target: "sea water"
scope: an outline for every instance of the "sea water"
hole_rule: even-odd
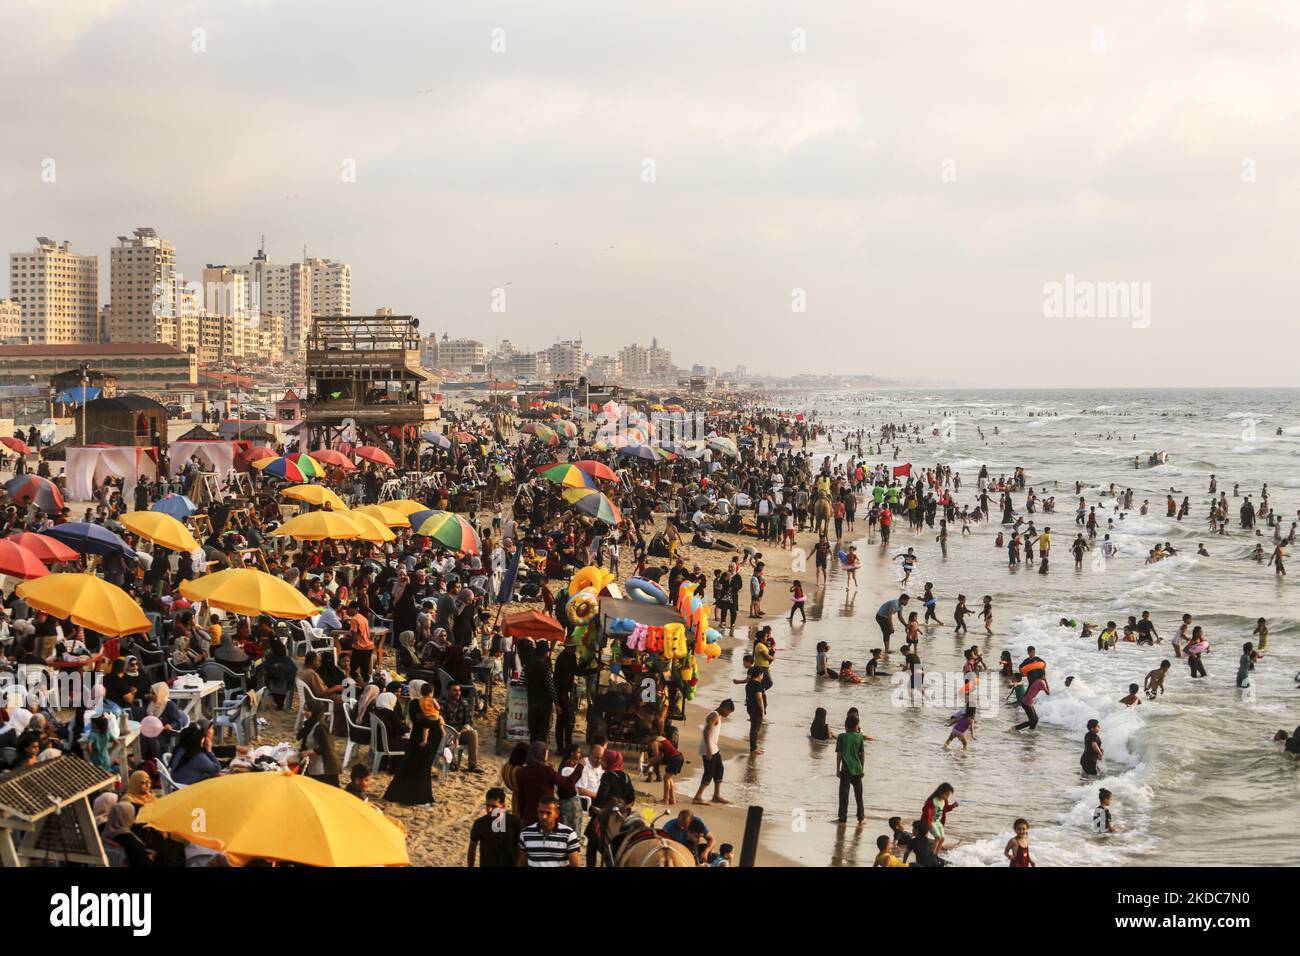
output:
[[[834,566],[827,587],[810,594],[808,625],[774,624],[779,648],[761,757],[737,757],[727,779],[730,799],[765,806],[764,840],[772,849],[811,865],[869,865],[888,816],[916,819],[928,794],[941,782],[952,783],[960,806],[949,817],[951,864],[1006,865],[1002,852],[1017,817],[1030,820],[1032,857],[1042,865],[1300,864],[1300,763],[1270,741],[1274,733],[1300,724],[1299,584],[1248,558],[1257,542],[1272,551],[1272,528],[1258,536],[1239,528],[1233,482],[1258,505],[1264,483],[1285,535],[1300,511],[1300,392],[1290,390],[1200,391],[918,391],[812,394],[787,403],[816,407],[820,419],[835,426],[835,444],[818,443],[809,450],[843,459],[842,429],[893,423],[920,426],[923,441],[862,456],[921,469],[941,461],[962,474],[958,503],[974,506],[981,463],[996,477],[1022,466],[1041,499],[1056,496],[1056,514],[1032,514],[1037,530],[1052,527],[1051,573],[1024,566],[1008,570],[1006,549],[993,546],[1002,516],[992,495],[990,521],[963,538],[959,522],[949,530],[949,557],[942,559],[933,528],[916,537],[898,520],[889,550],[865,542],[864,514],[844,540],[857,540],[864,565],[856,592]],[[923,582],[933,581],[944,626],[926,629],[919,652],[931,681],[958,687],[963,648],[977,644],[992,671],[982,678],[978,729],[969,751],[942,748],[960,694],[907,706],[908,696],[896,683],[898,633],[887,676],[855,686],[814,677],[816,642],[830,641],[832,662],[850,658],[859,672],[881,639],[873,617],[882,601],[898,594],[901,572],[894,556],[911,545],[920,557],[908,588],[918,613]],[[836,826],[835,746],[808,738],[814,707],[825,706],[837,732],[849,707],[858,706],[867,735],[866,827],[845,826]],[[1018,665],[1030,644],[1047,663],[1052,693],[1038,698],[1038,730],[1014,731],[1023,716],[995,669],[1004,648]],[[1165,643],[1103,652],[1059,618],[1122,623],[1148,609]],[[1077,572],[1068,547],[1075,535],[1076,479],[1105,532],[1108,517],[1118,552],[1107,561],[1092,551]],[[1169,646],[1184,612],[1191,613],[1211,641],[1206,679],[1194,680]],[[1244,691],[1234,686],[1238,660],[1259,616],[1270,622],[1269,650]],[[984,594],[994,598],[994,634],[987,638],[977,617],[968,618],[969,634],[954,637],[951,612],[959,591],[976,611]],[[1129,709],[1118,700],[1165,658],[1172,662],[1164,696]],[[1079,764],[1087,721],[1100,719],[1105,758],[1103,779],[1083,778]],[[1230,499],[1230,534],[1209,534],[1206,504],[1211,473]],[[1122,832],[1098,836],[1090,825],[1101,786],[1113,791],[1112,816]],[[1168,489],[1191,499],[1191,514],[1181,522],[1165,517]],[[1133,488],[1136,508],[1120,519],[1107,490]],[[1149,566],[1150,547],[1168,541],[1179,554]],[[1151,452],[1168,452],[1168,463],[1147,467]],[[745,732],[743,710],[730,719],[737,736]],[[1013,493],[1017,513],[1024,512],[1024,493]],[[740,677],[738,654],[727,665]],[[1195,556],[1202,541],[1210,557]]]

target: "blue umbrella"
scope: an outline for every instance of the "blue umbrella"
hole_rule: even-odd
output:
[[[451,442],[447,437],[439,433],[431,431],[421,432],[421,438],[425,441],[440,449],[447,450],[451,449]]]
[[[618,449],[618,456],[626,458],[637,458],[653,462],[657,462],[661,460],[652,447],[648,445],[640,444],[628,445]]]
[[[200,510],[196,504],[186,496],[172,493],[165,496],[153,505],[149,510],[163,513],[181,521],[195,514]]]
[[[39,532],[56,539],[82,554],[95,554],[107,556],[113,554],[134,561],[137,554],[122,538],[100,525],[81,522],[67,522]]]
[[[414,512],[407,517],[411,528],[417,528],[421,526],[425,520],[438,513],[438,509],[430,509],[421,511]]]

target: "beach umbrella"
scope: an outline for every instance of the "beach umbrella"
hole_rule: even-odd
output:
[[[21,439],[14,437],[0,437],[0,443],[20,455],[24,456],[32,454],[31,448]]]
[[[433,538],[451,550],[462,551],[469,554],[480,554],[480,542],[477,534],[469,523],[459,515],[444,511],[436,511],[431,515],[423,518],[418,524],[412,523],[413,531],[417,534]]]
[[[92,574],[78,573],[59,573],[25,581],[15,591],[29,606],[107,636],[115,637],[150,631],[153,625],[133,598],[120,588]]]
[[[16,532],[5,539],[17,543],[35,555],[46,565],[79,560],[80,554],[57,539],[33,532]]]
[[[595,479],[614,481],[618,480],[614,472],[606,465],[598,461],[592,460],[580,460],[573,463],[576,467],[582,470]]]
[[[409,517],[401,511],[383,504],[370,504],[353,509],[349,513],[354,515],[359,514],[364,514],[381,521],[386,527],[395,528],[410,527]]]
[[[311,459],[324,465],[341,468],[345,470],[356,470],[356,465],[345,455],[337,450],[329,449],[321,449],[307,453]]]
[[[616,506],[601,492],[588,489],[567,489],[562,493],[565,500],[572,504],[581,512],[611,525],[616,524],[621,520],[621,514]]]
[[[552,429],[567,439],[575,438],[579,433],[579,428],[575,423],[569,420],[560,419],[552,423]]]
[[[640,442],[634,440],[623,434],[612,434],[600,437],[594,442],[592,447],[598,451],[607,451],[613,449],[620,449],[630,446],[640,444]]]
[[[48,479],[32,474],[26,474],[9,480],[5,485],[9,500],[21,505],[33,503],[40,509],[49,513],[56,513],[64,507],[64,497],[55,484]]]
[[[206,601],[211,606],[237,614],[250,616],[266,614],[274,618],[301,619],[315,616],[319,609],[301,593],[282,579],[253,568],[229,568],[183,582],[179,588],[181,595],[194,602]]]
[[[428,505],[424,503],[408,499],[391,499],[380,503],[382,507],[391,510],[397,511],[409,517],[417,512],[430,510]]]
[[[352,451],[354,456],[382,466],[391,467],[395,467],[395,463],[389,453],[375,446],[359,446]]]
[[[360,537],[363,530],[347,511],[321,510],[300,514],[287,520],[270,533],[275,536],[291,537],[296,540],[348,540]]]
[[[179,520],[187,518],[197,513],[200,509],[188,496],[172,493],[165,496],[151,506],[150,510],[168,515]]]
[[[287,498],[302,501],[319,506],[328,505],[336,511],[342,511],[347,510],[343,500],[332,490],[320,485],[295,485],[281,490],[280,494]]]
[[[548,426],[537,423],[531,423],[523,430],[535,440],[551,446],[555,446],[559,444],[560,438],[557,432]]]
[[[42,577],[50,573],[48,569],[37,554],[10,538],[0,540],[0,574],[23,579]]]
[[[644,444],[634,444],[619,448],[618,453],[621,458],[634,458],[654,462],[661,460],[652,447]]]
[[[443,450],[449,450],[452,446],[451,440],[441,433],[430,431],[420,433],[422,440]]]
[[[117,534],[102,526],[84,522],[68,522],[44,530],[38,533],[56,539],[81,554],[96,554],[106,556],[114,554],[133,560],[136,556],[134,549],[130,548]]]
[[[357,539],[375,543],[382,543],[395,540],[396,536],[385,522],[369,514],[355,511],[341,512],[360,527],[361,533],[357,535]]]
[[[269,475],[296,482],[302,482],[312,477],[323,477],[326,472],[325,467],[307,455],[299,455],[257,460],[252,463],[254,467]]]
[[[267,859],[320,867],[408,866],[405,832],[376,808],[342,789],[299,774],[276,772],[251,772],[217,776],[176,791],[141,807],[137,819],[140,823],[187,842],[225,853],[229,861],[239,866],[253,859]],[[202,817],[203,827],[195,827],[195,820]]]
[[[129,512],[122,515],[119,520],[127,529],[154,543],[178,552],[190,553],[198,549],[199,545],[191,533],[181,522],[167,514],[151,510],[140,512]]]
[[[520,431],[525,434],[530,434],[544,433],[553,431],[549,425],[540,422],[530,421],[523,426]]]
[[[589,474],[572,464],[561,463],[538,467],[538,473],[560,487],[595,488],[595,481]]]
[[[673,460],[677,458],[677,456],[673,451],[657,446],[650,446],[657,457],[658,457],[664,460]]]
[[[249,462],[256,462],[266,459],[279,457],[279,453],[275,448],[268,446],[256,446],[249,449],[245,454],[245,460]]]
[[[740,455],[734,441],[726,437],[719,436],[711,439],[708,443],[709,448],[736,459]]]

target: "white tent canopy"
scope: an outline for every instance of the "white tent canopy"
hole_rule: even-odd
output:
[[[65,470],[66,489],[65,498],[69,501],[90,501],[94,499],[94,487],[110,477],[123,479],[122,495],[125,500],[130,501],[140,476],[152,481],[157,479],[157,466],[148,453],[149,449],[141,446],[114,446],[110,447],[67,447]]]
[[[236,442],[230,441],[178,441],[171,443],[168,454],[168,467],[169,477],[175,477],[184,469],[192,456],[196,456],[206,471],[214,472],[220,475],[227,474],[234,465]]]

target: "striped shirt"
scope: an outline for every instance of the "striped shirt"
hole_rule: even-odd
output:
[[[528,867],[564,867],[568,865],[569,855],[580,852],[580,840],[575,830],[559,822],[550,832],[543,832],[539,824],[535,823],[522,830],[519,840],[519,847],[525,851]]]

